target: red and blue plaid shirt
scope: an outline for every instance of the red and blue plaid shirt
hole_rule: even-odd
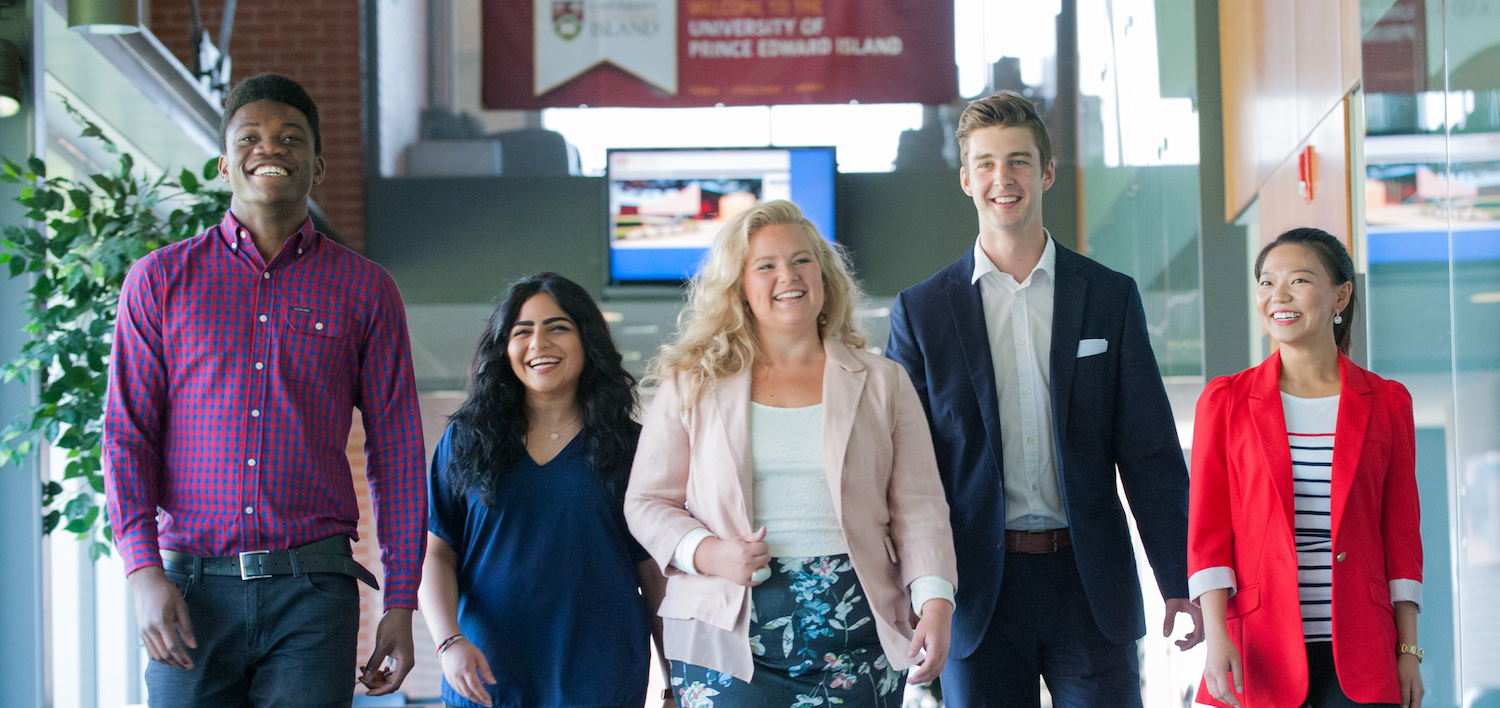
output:
[[[115,330],[104,429],[105,482],[115,539],[128,571],[161,563],[159,548],[210,556],[291,548],[341,533],[356,539],[359,510],[346,451],[354,406],[360,408],[366,433],[367,472],[384,567],[386,608],[414,608],[424,550],[427,512],[423,440],[403,305],[394,282],[382,268],[328,240],[306,221],[267,265],[232,214],[206,233],[150,253],[131,269],[124,283]]]

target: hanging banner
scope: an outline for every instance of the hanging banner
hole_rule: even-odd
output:
[[[928,0],[483,0],[483,101],[485,108],[535,110],[548,107],[603,106],[665,107],[864,102],[947,103],[957,98],[952,5]]]

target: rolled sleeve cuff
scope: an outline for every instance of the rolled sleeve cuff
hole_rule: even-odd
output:
[[[383,579],[382,598],[383,609],[387,611],[393,609],[417,609],[417,589],[420,579],[420,574],[411,572],[402,572],[398,574],[389,572]]]
[[[1195,605],[1204,593],[1215,590],[1228,588],[1230,597],[1237,593],[1237,583],[1235,571],[1231,568],[1226,566],[1206,568],[1192,574],[1188,579],[1188,597]]]
[[[127,576],[143,567],[164,565],[155,538],[148,538],[143,535],[138,535],[120,540],[117,544],[117,549],[124,564]]]
[[[683,536],[673,554],[672,565],[685,572],[694,575],[703,575],[695,566],[694,559],[696,549],[704,540],[713,536],[711,532],[703,528],[695,528]]]
[[[1422,602],[1422,582],[1409,579],[1393,579],[1388,581],[1390,594],[1392,603],[1403,601],[1409,601],[1417,605],[1419,613]]]
[[[922,609],[926,602],[933,599],[945,599],[951,604],[955,604],[955,589],[953,584],[944,578],[937,576],[921,576],[912,581],[909,586],[912,599],[913,612],[920,618]]]

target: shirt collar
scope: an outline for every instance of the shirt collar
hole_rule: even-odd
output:
[[[973,249],[975,265],[970,284],[977,284],[982,277],[992,272],[1004,275],[993,263],[982,249],[979,238],[977,238]],[[1034,274],[1038,271],[1045,272],[1049,277],[1055,272],[1056,254],[1055,244],[1049,232],[1044,228],[1046,243],[1043,254],[1031,273]],[[1029,274],[1027,280],[1031,279]]]
[[[233,249],[237,250],[240,245],[251,246],[251,236],[248,231],[241,226],[230,210],[226,210],[225,215],[220,224],[220,232],[222,240]],[[290,236],[284,244],[283,251],[290,249],[298,249],[297,254],[312,247],[316,238],[321,235],[315,230],[312,220],[308,216],[297,231]]]

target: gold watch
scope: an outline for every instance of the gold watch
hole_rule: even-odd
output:
[[[1413,644],[1398,643],[1397,648],[1397,652],[1400,653],[1410,654],[1416,657],[1420,664],[1422,661],[1424,654],[1423,649]]]

